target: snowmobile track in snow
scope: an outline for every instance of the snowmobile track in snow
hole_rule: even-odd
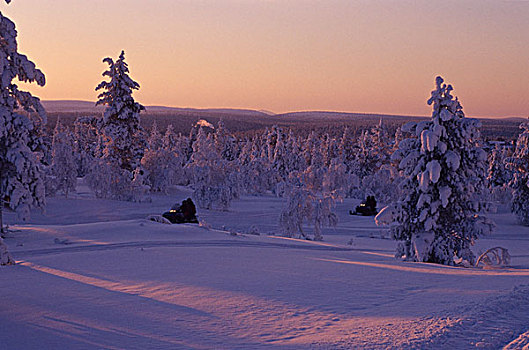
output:
[[[66,253],[70,253],[113,250],[128,248],[145,248],[168,247],[237,247],[260,248],[273,248],[292,249],[322,251],[356,251],[360,249],[326,246],[279,243],[257,242],[223,241],[135,241],[133,242],[126,242],[102,244],[82,245],[74,245],[57,248],[40,249],[19,251],[13,251],[11,254],[17,258],[23,258],[35,256],[49,255]]]

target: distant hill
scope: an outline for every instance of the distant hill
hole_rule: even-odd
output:
[[[240,115],[244,115],[256,117],[263,117],[271,115],[269,112],[246,109],[217,108],[211,109],[184,108],[160,106],[146,106],[146,113],[170,113],[174,112],[179,113],[205,114],[209,115],[213,113],[221,114]],[[95,102],[75,100],[45,100],[41,102],[48,113],[66,113],[70,112],[75,113],[88,113],[99,114],[104,110],[104,106],[96,106]]]
[[[104,110],[104,106],[95,106],[94,102],[87,101],[67,100],[45,100],[40,101],[48,113],[65,113],[69,112],[84,113],[92,113],[96,114],[100,113]]]
[[[429,117],[425,117],[342,112],[324,111],[305,111],[276,114],[270,112],[247,109],[214,108],[206,109],[169,107],[161,106],[146,106],[146,111],[142,113],[141,123],[145,128],[149,129],[155,120],[162,131],[171,123],[177,132],[187,133],[200,119],[204,119],[215,126],[222,119],[228,129],[241,135],[261,132],[266,128],[275,125],[304,133],[316,130],[340,134],[346,126],[356,131],[368,129],[377,124],[381,119],[391,133],[400,125],[412,120],[425,119]],[[48,115],[48,128],[53,128],[58,117],[67,125],[71,125],[76,118],[81,115],[99,115],[104,111],[104,106],[95,106],[95,102],[70,100],[42,101]],[[483,124],[482,133],[487,139],[513,139],[519,134],[519,123],[527,119],[520,118],[481,118]]]

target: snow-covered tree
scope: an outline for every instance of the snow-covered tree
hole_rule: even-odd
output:
[[[313,139],[307,143],[312,149],[310,153],[311,164],[304,172],[291,172],[289,176],[288,187],[286,191],[287,197],[287,202],[280,215],[280,225],[288,236],[299,234],[303,237],[308,238],[303,229],[303,223],[313,224],[314,230],[314,240],[323,240],[322,230],[323,226],[336,226],[338,220],[337,216],[333,211],[337,200],[342,198],[346,166],[337,158],[333,159],[329,167],[325,166],[320,139]],[[306,149],[307,159],[309,152]]]
[[[125,59],[123,50],[115,62],[109,56],[102,61],[109,65],[109,69],[102,74],[110,79],[110,81],[103,81],[96,87],[96,91],[103,90],[98,97],[97,105],[106,105],[102,120],[99,126],[101,132],[105,137],[103,157],[97,161],[105,162],[112,169],[109,194],[104,195],[118,199],[133,200],[130,192],[136,169],[141,166],[141,162],[146,144],[140,124],[140,112],[145,109],[141,104],[137,103],[132,96],[133,90],[139,89],[139,84],[130,78],[128,66]],[[99,176],[92,173],[91,176]]]
[[[379,124],[369,130],[365,131],[358,137],[355,162],[353,164],[353,171],[362,181],[365,177],[374,175],[381,167],[389,162],[390,152],[391,152],[390,143],[386,129],[381,118]]]
[[[497,146],[491,151],[489,158],[488,174],[487,179],[490,187],[495,187],[502,186],[509,183],[512,178],[512,172],[507,168],[506,164],[506,160],[508,157],[508,152],[506,148],[499,145],[495,145]]]
[[[215,129],[214,138],[215,147],[217,151],[221,156],[223,160],[232,161],[237,158],[238,154],[236,139],[235,138],[226,127],[223,121],[221,120],[217,123],[217,128]]]
[[[309,172],[302,174],[291,173],[290,185],[287,191],[287,202],[280,215],[279,223],[287,236],[291,237],[295,235],[299,235],[304,238],[310,238],[303,229],[304,223],[311,224],[314,228],[314,234],[313,239],[319,241],[323,240],[322,230],[323,226],[336,226],[338,220],[337,216],[333,211],[337,197],[335,196],[335,192],[319,191],[312,187],[314,178],[307,179]]]
[[[498,144],[491,152],[488,158],[488,177],[487,175],[488,186],[493,200],[503,203],[510,202],[512,194],[509,185],[513,177],[513,172],[507,167],[506,160],[510,157],[509,152],[506,147],[502,147]]]
[[[156,151],[162,147],[163,143],[162,135],[158,129],[158,126],[156,120],[154,120],[151,129],[150,134],[147,140],[147,147],[149,150]]]
[[[204,128],[201,127],[198,132],[196,140],[193,144],[193,152],[190,163],[187,166],[191,172],[193,177],[193,185],[194,189],[193,196],[198,206],[209,210],[215,206],[223,210],[227,210],[233,197],[229,174],[227,170],[225,161],[222,159],[215,146],[213,135],[205,132]]]
[[[167,192],[170,186],[176,184],[181,183],[187,185],[180,180],[183,178],[183,168],[185,160],[185,149],[187,140],[183,140],[181,136],[175,136],[172,125],[169,125],[163,137],[159,133],[156,128],[154,123],[149,142],[149,149],[146,150],[141,163],[146,172],[146,180],[152,191],[156,191]]]
[[[108,149],[108,157],[117,161],[120,168],[132,172],[136,169],[140,162],[146,145],[142,135],[142,129],[140,125],[140,112],[145,109],[142,105],[136,102],[132,96],[133,90],[139,90],[139,84],[130,78],[128,66],[125,59],[123,50],[115,63],[112,58],[108,57],[102,60],[109,65],[109,69],[102,74],[109,77],[110,81],[103,81],[96,87],[96,91],[103,90],[98,97],[97,105],[104,105],[106,106],[101,127],[106,136],[108,136],[110,141],[106,146]]]
[[[40,160],[41,156],[42,140],[38,132],[37,123],[44,124],[46,120],[46,114],[39,100],[28,92],[19,90],[17,85],[12,81],[16,78],[23,82],[30,83],[35,82],[42,87],[45,83],[44,74],[24,55],[17,52],[17,34],[14,23],[0,13],[0,73],[2,77],[0,81],[0,232],[4,229],[2,217],[2,212],[5,206],[17,211],[22,218],[27,218],[30,207],[43,207],[45,199],[45,195],[43,177]],[[5,246],[1,242],[0,255],[1,262],[6,264]]]
[[[307,165],[303,156],[303,152],[302,143],[299,138],[295,137],[291,129],[289,133],[287,141],[287,149],[288,155],[287,164],[288,172],[290,173],[296,171],[303,171],[306,169]]]
[[[465,118],[460,102],[451,95],[452,86],[444,84],[441,77],[436,78],[436,87],[427,103],[434,106],[431,120],[407,123],[401,131],[411,133],[412,137],[401,141],[398,150],[393,154],[393,158],[400,161],[399,166],[405,177],[401,185],[403,191],[399,201],[383,209],[376,217],[377,223],[389,223],[392,237],[400,242],[395,256],[408,260],[438,263],[452,265],[461,260],[466,260],[473,265],[475,257],[470,248],[477,237],[491,231],[493,224],[481,214],[486,208],[485,204],[478,201],[477,197],[486,189],[485,182],[487,165],[485,152],[478,146],[480,121],[473,119]]]
[[[54,132],[52,142],[52,161],[50,169],[50,175],[52,176],[54,185],[54,192],[62,191],[67,198],[68,194],[76,189],[77,172],[73,150],[73,138],[68,128],[63,126],[58,119]]]
[[[84,177],[89,171],[93,163],[97,148],[98,136],[99,138],[97,124],[98,118],[94,116],[80,116],[74,122],[74,154],[76,159],[77,171],[77,176]]]
[[[0,12],[0,73],[2,77],[0,84],[0,265],[6,265],[14,263],[1,236],[4,231],[3,218],[3,210],[5,206],[17,211],[24,220],[28,216],[30,207],[40,207],[44,205],[45,195],[43,179],[40,161],[42,141],[37,131],[36,123],[44,124],[46,120],[46,113],[39,100],[28,92],[21,91],[13,81],[16,77],[20,81],[28,83],[36,82],[40,86],[45,86],[45,76],[25,55],[18,53],[15,24]],[[30,118],[30,113],[35,113],[38,117],[34,119]],[[22,108],[26,113],[18,112]],[[5,1],[10,4],[10,0]]]
[[[512,205],[511,210],[518,218],[521,224],[529,226],[529,123],[523,123],[519,126],[523,131],[519,136],[516,143],[516,147],[513,156],[507,159],[507,167],[513,171],[513,178],[509,184],[513,191]]]
[[[268,158],[262,151],[263,148],[260,137],[256,137],[255,139],[246,141],[241,150],[241,153],[239,159],[239,167],[241,174],[242,187],[245,192],[253,195],[262,194],[271,189],[275,186],[276,182],[275,176],[269,171],[269,165]]]

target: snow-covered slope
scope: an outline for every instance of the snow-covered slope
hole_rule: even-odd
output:
[[[516,225],[514,218],[503,210],[493,216],[499,225],[496,233],[479,241],[475,251],[498,245],[508,247],[513,257],[511,267],[499,270],[467,269],[420,263],[398,262],[393,257],[395,242],[385,239],[386,231],[375,226],[372,218],[351,216],[346,213],[357,202],[345,201],[336,210],[341,220],[337,228],[324,231],[324,242],[316,242],[284,238],[266,234],[277,233],[277,220],[283,201],[274,197],[245,197],[235,202],[229,211],[199,211],[199,217],[206,225],[166,225],[144,220],[148,214],[158,214],[190,195],[184,187],[167,196],[153,196],[153,203],[132,203],[93,199],[83,186],[78,194],[70,199],[50,198],[46,214],[35,214],[29,223],[14,225],[6,240],[17,266],[0,268],[0,342],[2,349],[31,349],[54,348],[83,349],[115,348],[138,349],[292,349],[413,348],[458,349],[478,347],[518,349],[528,345],[529,305],[529,229]],[[261,236],[247,234],[255,224]],[[8,214],[7,221],[12,223],[17,220]]]

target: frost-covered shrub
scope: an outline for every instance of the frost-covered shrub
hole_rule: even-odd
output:
[[[486,189],[485,182],[487,165],[485,152],[478,146],[480,121],[465,118],[459,101],[451,95],[452,87],[443,83],[443,79],[437,76],[436,87],[427,103],[433,105],[432,119],[427,121],[411,122],[402,127],[402,131],[409,133],[413,136],[400,142],[399,149],[391,156],[398,161],[404,177],[401,185],[402,193],[398,201],[383,209],[376,217],[377,223],[390,223],[390,231],[394,239],[401,241],[397,250],[396,256],[407,260],[429,262],[453,265],[456,259],[464,259],[473,265],[475,257],[470,248],[476,238],[491,231],[493,224],[481,214],[487,206],[478,199]]]
[[[7,249],[7,245],[4,242],[2,237],[0,237],[0,265],[14,265],[15,263],[14,259],[11,256]]]
[[[303,226],[304,222],[314,227],[314,240],[323,240],[322,229],[325,226],[336,226],[338,219],[337,215],[333,212],[337,200],[341,200],[343,191],[342,188],[343,182],[340,176],[344,168],[337,165],[330,168],[324,168],[320,158],[314,153],[310,165],[304,172],[294,172],[290,174],[289,181],[284,183],[287,202],[280,215],[279,222],[285,234],[290,237],[294,235],[300,235],[305,238],[308,237],[303,230]]]
[[[313,239],[319,241],[323,240],[322,230],[323,226],[336,226],[338,220],[337,215],[333,212],[336,198],[330,193],[314,192],[302,184],[298,184],[290,188],[287,198],[287,202],[280,215],[279,222],[286,235],[290,237],[297,235],[308,238],[307,234],[303,231],[303,225],[305,222],[314,226],[314,234]]]
[[[529,123],[524,123],[519,126],[523,130],[517,140],[515,152],[511,157],[507,159],[507,167],[513,171],[513,177],[509,185],[513,191],[512,205],[511,210],[518,218],[521,224],[529,226]]]
[[[483,267],[488,268],[493,268],[504,267],[510,265],[511,257],[507,249],[502,247],[495,247],[488,249],[480,255],[476,261],[475,266],[483,265]]]

